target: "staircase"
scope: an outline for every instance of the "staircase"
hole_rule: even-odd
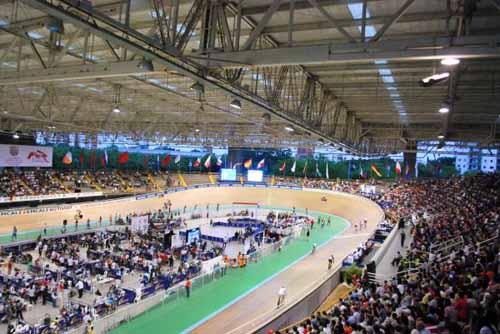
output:
[[[20,178],[21,182],[21,183],[23,187],[27,190],[30,195],[34,195],[35,194],[34,192],[25,181],[22,177],[21,179]]]
[[[149,173],[148,172],[147,179],[149,184],[153,185],[153,188],[157,190],[157,191],[161,191],[161,188],[154,179],[154,177]]]
[[[84,177],[87,182],[94,187],[96,191],[102,192],[103,190],[99,185],[86,174],[85,173]]]
[[[182,174],[179,173],[178,175],[179,181],[180,179],[181,184],[183,187],[187,187],[187,185],[186,181],[182,175]]]
[[[62,180],[56,175],[52,175],[52,176],[64,189],[66,193],[70,193],[71,192],[66,186],[63,180]]]
[[[133,192],[133,190],[125,181],[122,177],[119,172],[115,171],[114,170],[114,174],[118,179],[122,185],[122,186],[126,192]]]

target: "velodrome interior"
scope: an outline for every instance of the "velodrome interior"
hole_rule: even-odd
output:
[[[140,334],[144,332],[177,334],[500,334],[500,0],[0,0],[0,331],[13,334]]]

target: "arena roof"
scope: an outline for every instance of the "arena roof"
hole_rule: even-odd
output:
[[[2,129],[10,131],[32,131],[130,134],[132,138],[167,138],[168,142],[263,147],[311,146],[331,143],[348,151],[366,153],[390,152],[414,148],[416,140],[435,140],[479,141],[483,146],[498,143],[500,136],[497,131],[500,99],[500,1],[452,0],[165,0],[82,0],[0,0],[0,94]],[[450,73],[448,78],[423,88],[420,79],[445,72]],[[445,66],[439,61],[450,56],[461,58],[460,65]],[[437,112],[443,105],[450,109],[445,115]],[[241,104],[241,109],[230,106],[232,102]]]

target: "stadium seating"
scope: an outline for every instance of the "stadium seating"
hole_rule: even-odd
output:
[[[376,284],[366,275],[355,282],[355,290],[330,310],[314,314],[300,323],[275,333],[405,333],[418,334],[441,333],[498,333],[500,314],[499,300],[500,286],[499,261],[500,175],[480,175],[472,177],[422,181],[405,183],[386,193],[380,200],[393,205],[386,206],[386,212],[412,225],[413,242],[399,263],[398,275],[382,284]],[[408,271],[410,265],[418,270]]]

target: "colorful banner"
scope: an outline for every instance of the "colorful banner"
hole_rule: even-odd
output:
[[[39,146],[17,145],[0,144],[0,167],[52,167],[53,159],[53,147]]]

